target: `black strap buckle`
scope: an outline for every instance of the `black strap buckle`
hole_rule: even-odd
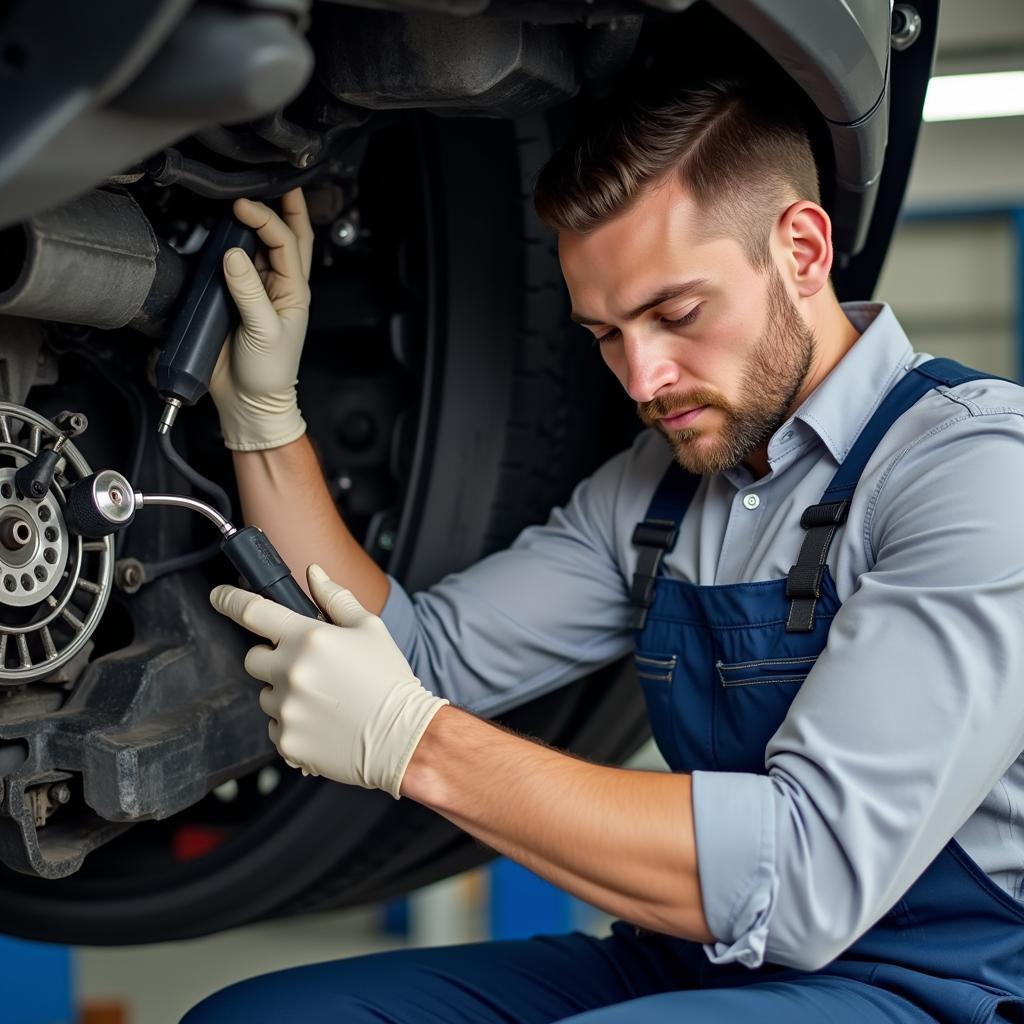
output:
[[[672,520],[647,519],[637,524],[632,535],[632,543],[639,547],[654,547],[666,552],[674,546],[677,536],[678,525]]]
[[[656,580],[664,553],[673,547],[677,538],[678,524],[673,520],[647,519],[635,526],[632,541],[639,551],[637,568],[633,576],[630,591],[630,602],[634,606],[632,624],[635,629],[643,629],[646,622],[647,612],[653,602]]]
[[[822,582],[827,566],[823,565],[810,566],[797,564],[792,566],[787,577],[786,586],[786,596],[790,599],[812,599],[817,600],[821,595]]]
[[[850,503],[848,499],[843,501],[812,505],[806,508],[802,514],[800,524],[803,529],[810,529],[816,527],[840,525],[846,521]]]

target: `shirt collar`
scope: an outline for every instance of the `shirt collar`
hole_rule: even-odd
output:
[[[912,346],[888,304],[864,302],[842,303],[842,309],[852,324],[861,334],[857,341],[785,424],[773,436],[768,447],[768,458],[774,468],[790,451],[808,444],[810,431],[823,442],[837,463],[842,463],[868,420],[898,378],[905,372],[913,354]]]

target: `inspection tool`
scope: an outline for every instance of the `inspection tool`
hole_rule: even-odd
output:
[[[230,329],[238,320],[238,310],[227,288],[222,267],[223,254],[231,248],[242,248],[252,259],[257,249],[257,234],[231,217],[226,217],[216,222],[200,251],[196,265],[155,369],[157,389],[166,404],[157,429],[160,434],[166,434],[170,429],[182,404],[193,405],[207,392],[214,367]]]
[[[323,619],[321,612],[295,580],[290,570],[265,534],[257,527],[236,528],[227,518],[209,504],[188,496],[168,494],[145,494],[135,491],[127,479],[117,471],[104,469],[84,478],[73,485],[68,492],[65,519],[70,530],[86,539],[100,539],[128,526],[138,510],[148,506],[176,507],[198,512],[216,526],[222,535],[221,549],[245,580],[250,589],[305,616]]]

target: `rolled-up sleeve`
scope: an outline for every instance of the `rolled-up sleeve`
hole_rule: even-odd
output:
[[[834,959],[892,907],[973,813],[1024,749],[1024,536],[1019,526],[1024,500],[1024,432],[1020,415],[1002,411],[953,420],[901,452],[871,497],[862,535],[872,564],[833,620],[827,643],[766,750],[767,774],[695,772],[693,794],[699,872],[705,913],[717,942],[704,946],[710,960],[756,967],[765,961],[814,971]]]

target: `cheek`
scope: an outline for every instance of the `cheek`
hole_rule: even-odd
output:
[[[737,310],[718,319],[705,337],[706,344],[702,353],[705,374],[716,381],[718,387],[727,393],[734,391],[751,353],[760,335],[756,318]]]

